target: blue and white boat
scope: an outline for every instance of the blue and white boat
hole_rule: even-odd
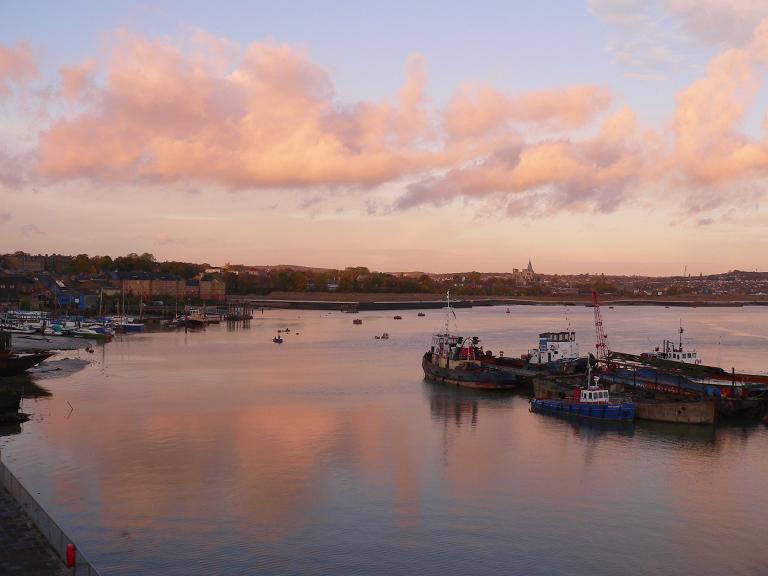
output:
[[[532,412],[570,416],[595,420],[626,422],[632,422],[636,416],[636,405],[632,402],[612,402],[608,390],[600,387],[592,381],[591,370],[588,371],[588,386],[574,388],[570,398],[532,398],[530,407]]]

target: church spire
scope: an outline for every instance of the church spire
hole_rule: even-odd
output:
[[[527,270],[532,273],[534,272],[530,258],[529,259]]]

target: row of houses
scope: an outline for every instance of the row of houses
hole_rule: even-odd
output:
[[[146,299],[151,299],[163,297],[171,297],[179,299],[191,299],[207,301],[226,301],[226,285],[225,281],[210,274],[203,274],[200,278],[186,280],[174,275],[153,274],[146,272],[110,272],[109,276],[113,286],[119,291],[127,295],[140,296]]]
[[[224,280],[208,274],[192,279],[185,279],[171,275],[154,274],[145,272],[113,272],[101,275],[68,279],[56,277],[46,272],[34,274],[24,274],[17,271],[4,273],[0,271],[0,303],[18,303],[25,301],[35,307],[58,307],[82,310],[98,308],[100,299],[104,296],[124,295],[143,298],[146,303],[167,299],[216,302],[226,300],[226,284]]]

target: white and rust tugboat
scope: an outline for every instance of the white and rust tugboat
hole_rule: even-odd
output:
[[[449,315],[452,311],[448,294],[445,329],[443,333],[433,334],[431,348],[423,355],[422,366],[427,379],[436,382],[476,389],[489,390],[512,390],[517,384],[517,376],[482,361],[491,353],[484,352],[477,336],[469,337],[458,336],[450,334]]]

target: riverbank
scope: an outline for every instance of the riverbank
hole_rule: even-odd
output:
[[[0,484],[0,558],[0,574],[16,574],[32,576],[64,576],[70,573],[40,532],[31,522],[29,518],[16,500],[11,495],[5,487]]]
[[[267,295],[247,295],[230,297],[230,302],[248,302],[257,307],[352,311],[443,308],[444,300],[438,294],[426,293],[360,293],[296,292],[273,292]],[[607,295],[601,297],[601,304],[605,306],[654,306],[677,307],[723,307],[768,306],[768,297],[760,296],[736,298],[732,297],[688,295],[679,296],[674,298],[657,296],[637,298],[614,297]],[[592,306],[592,297],[587,295],[559,296],[505,297],[481,295],[466,295],[458,297],[452,302],[456,307],[537,305],[542,306]]]

